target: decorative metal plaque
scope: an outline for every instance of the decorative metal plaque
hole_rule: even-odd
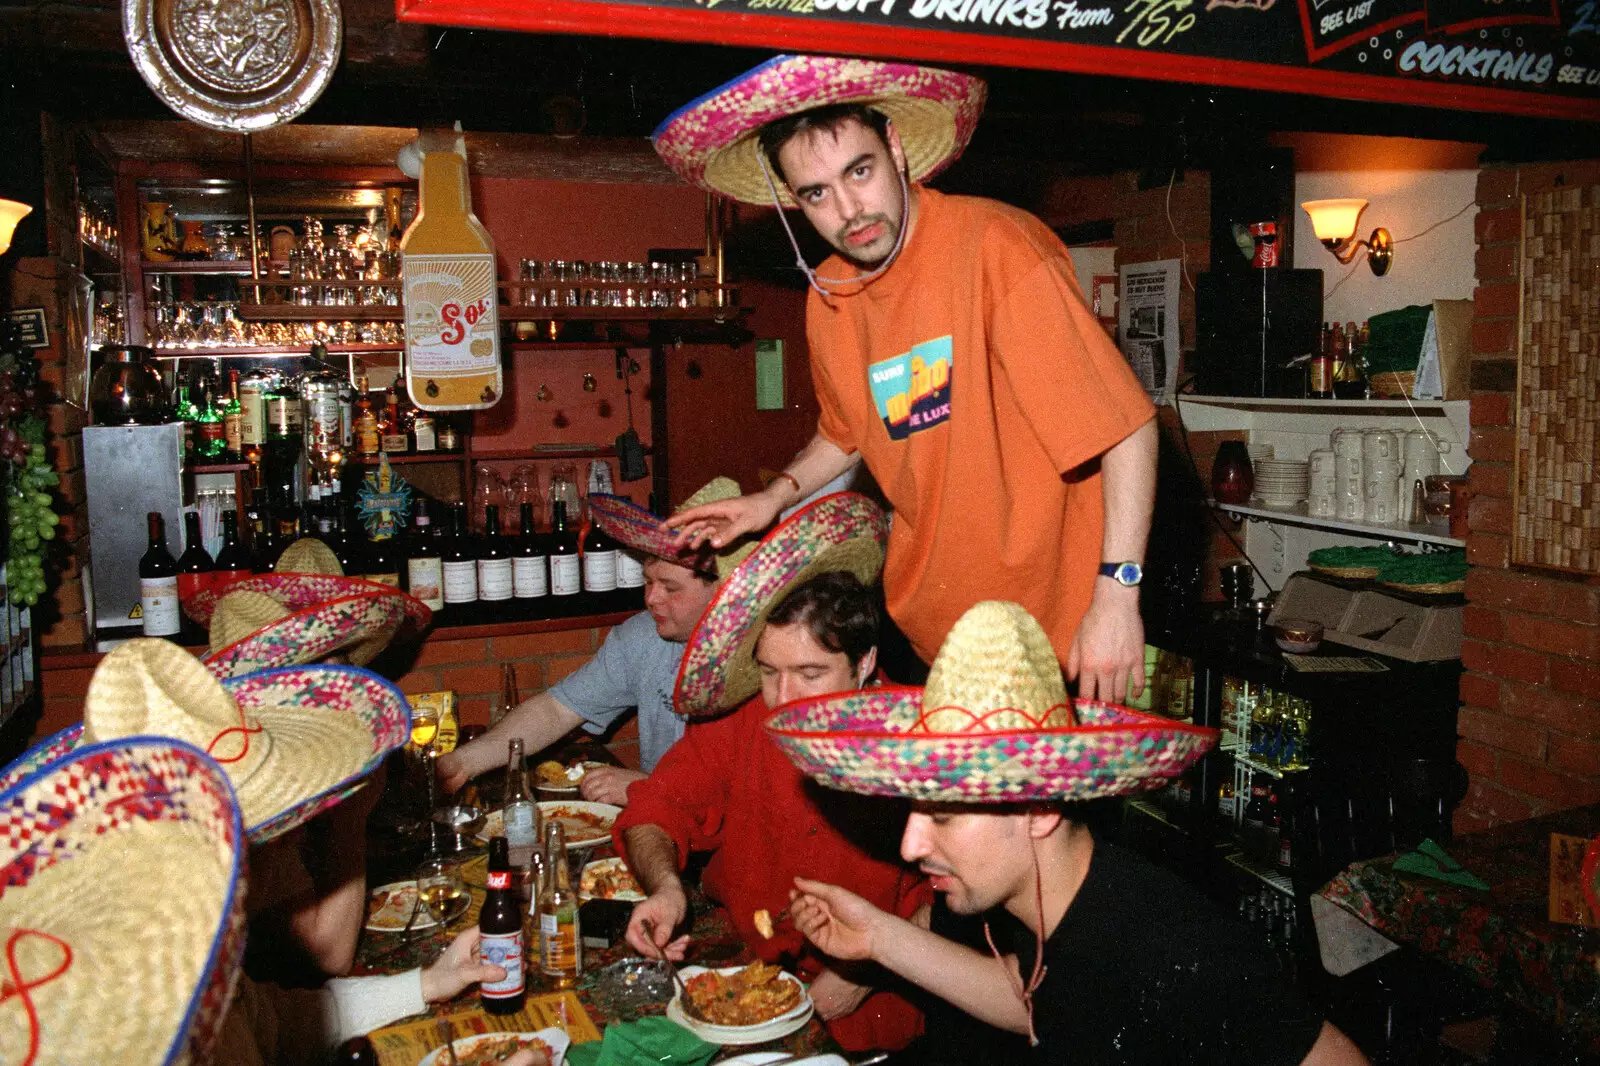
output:
[[[245,133],[264,130],[292,121],[315,101],[331,78],[340,52],[343,24],[338,0],[123,0],[123,26],[129,52],[143,79],[163,102],[186,119],[225,132]]]

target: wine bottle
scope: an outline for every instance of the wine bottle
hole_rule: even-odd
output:
[[[147,550],[139,561],[141,623],[143,634],[149,637],[169,637],[179,634],[181,616],[179,604],[178,577],[178,564],[167,549],[162,514],[154,511],[147,514],[148,538]]]
[[[520,505],[520,535],[514,549],[513,560],[513,581],[514,597],[523,600],[547,599],[549,593],[548,564],[545,544],[534,528],[533,504],[525,502]]]
[[[343,514],[336,507],[331,510],[330,519],[332,539],[332,547],[344,573],[350,576],[363,576],[368,569],[367,555],[358,537],[352,535],[345,527]]]
[[[565,501],[557,500],[552,505],[552,529],[549,540],[550,594],[554,597],[573,597],[582,592],[582,586],[577,537],[567,526]]]
[[[233,510],[222,512],[222,545],[216,557],[212,578],[212,587],[219,590],[234,582],[249,577],[253,569],[249,553],[238,543],[238,512]]]
[[[477,578],[476,554],[466,516],[465,503],[455,503],[452,508],[452,534],[442,552],[443,590],[444,603],[454,614],[469,613],[479,597]]]
[[[396,588],[400,588],[400,549],[396,538],[389,536],[366,538],[363,552],[364,566],[361,576],[368,580]]]
[[[185,531],[185,549],[178,559],[178,592],[180,601],[187,601],[213,584],[214,560],[204,548],[198,512],[189,511],[184,513]]]
[[[479,918],[480,941],[478,951],[483,962],[501,966],[506,972],[505,978],[496,982],[484,981],[480,987],[481,1004],[485,1012],[496,1015],[514,1014],[522,1010],[526,995],[526,981],[523,965],[523,922],[506,838],[498,835],[490,838],[485,899]]]
[[[485,509],[485,533],[481,540],[478,558],[478,593],[480,601],[496,602],[511,599],[513,595],[513,570],[510,546],[501,533],[498,506],[490,503]]]
[[[407,546],[407,589],[411,595],[436,612],[444,608],[442,560],[436,538],[433,533],[426,499],[418,499],[410,540]]]
[[[592,522],[583,542],[581,565],[584,591],[598,607],[613,599],[617,587],[618,547],[604,532],[597,522]]]

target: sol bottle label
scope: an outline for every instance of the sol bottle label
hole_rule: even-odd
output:
[[[501,934],[484,933],[480,936],[479,953],[482,962],[500,966],[506,971],[506,978],[497,982],[484,981],[481,986],[481,994],[487,999],[509,999],[522,994],[525,987],[525,976],[523,968],[523,937],[520,931]]]
[[[495,258],[492,253],[465,254],[405,254],[403,262],[404,296],[406,310],[407,384],[418,405],[431,410],[488,407],[498,401],[501,381]]]

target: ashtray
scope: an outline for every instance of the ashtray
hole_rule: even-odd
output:
[[[1275,641],[1279,648],[1287,652],[1296,653],[1308,653],[1314,651],[1320,645],[1324,632],[1323,624],[1315,621],[1300,619],[1282,619],[1273,625]]]
[[[657,960],[635,956],[618,961],[603,968],[597,974],[593,991],[596,998],[602,1001],[606,1013],[614,1016],[629,1017],[647,1012],[651,1007],[664,1004],[671,1000],[675,991],[672,979],[665,965]]]

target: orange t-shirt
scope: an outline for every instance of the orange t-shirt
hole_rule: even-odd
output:
[[[859,452],[895,511],[883,578],[889,611],[923,659],[930,662],[953,623],[972,605],[986,599],[1016,600],[1041,622],[1063,662],[1092,593],[1103,537],[1103,498],[1097,457],[1151,419],[1154,408],[1130,369],[1084,303],[1065,247],[1043,223],[1025,212],[988,200],[942,194],[923,188],[914,230],[890,270],[847,295],[808,298],[807,329],[821,435],[846,452]],[[825,277],[848,277],[858,272],[836,255],[818,270]]]

